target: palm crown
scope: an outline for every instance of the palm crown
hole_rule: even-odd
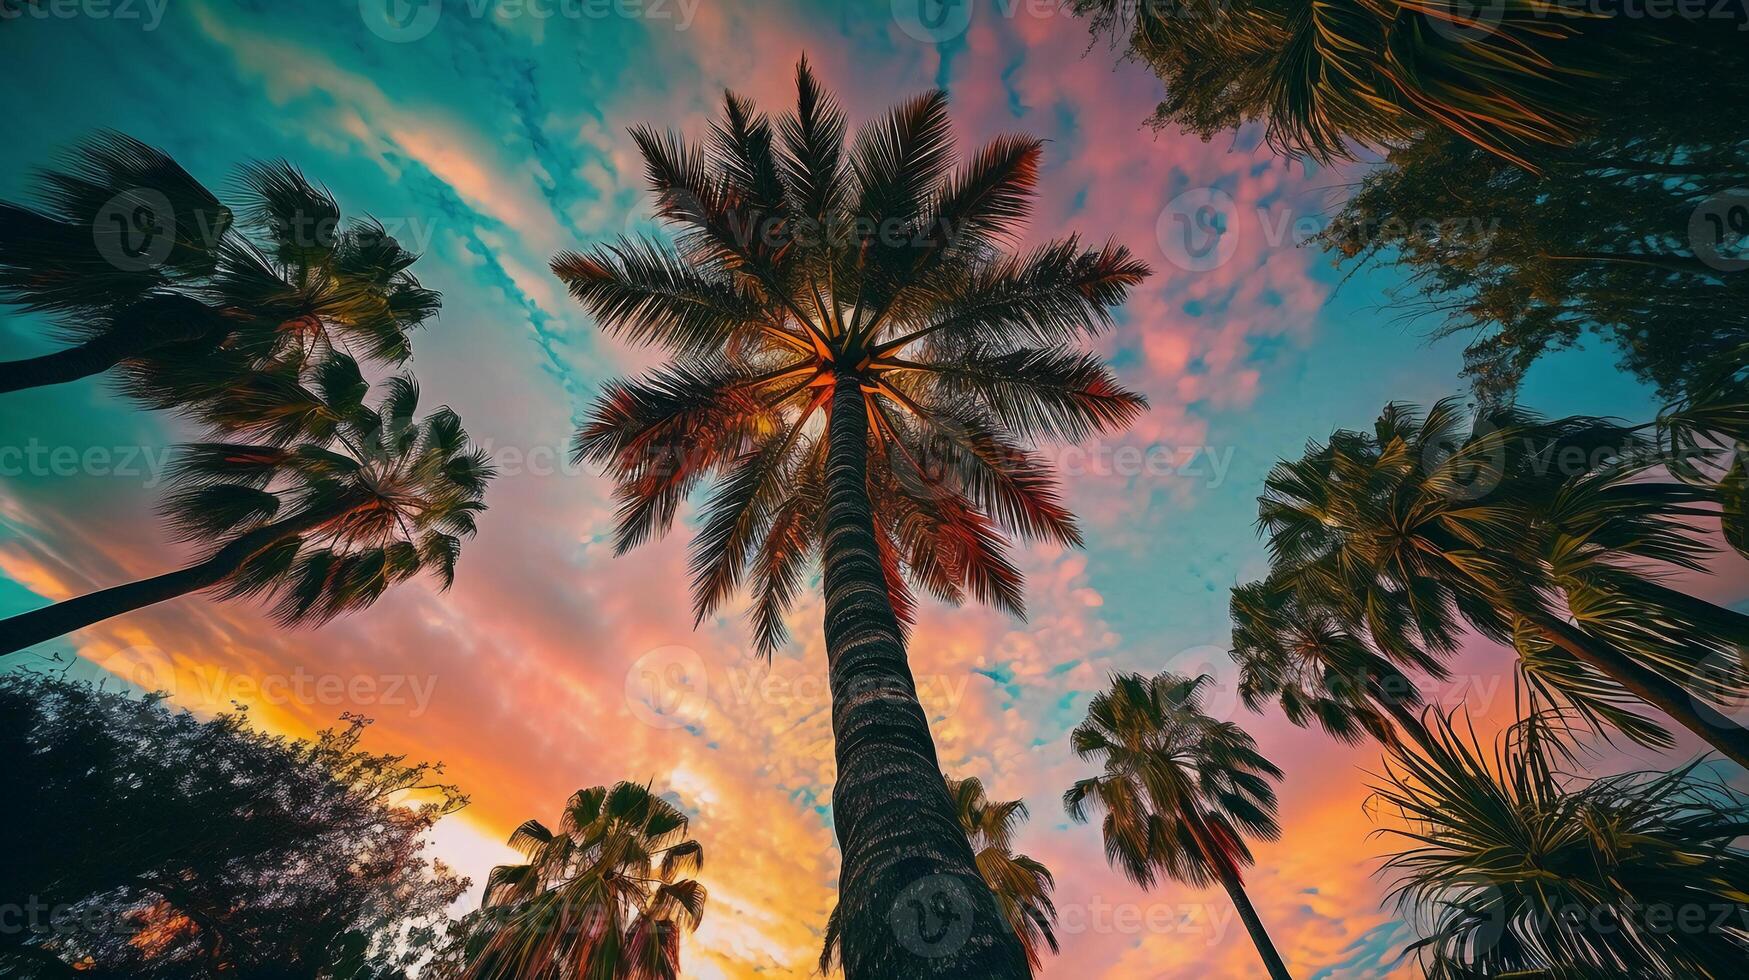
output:
[[[285,162],[256,162],[241,168],[235,189],[244,206],[235,213],[164,153],[118,133],[101,133],[80,145],[61,167],[42,173],[37,206],[0,203],[0,301],[52,315],[74,347],[54,357],[19,363],[3,379],[9,388],[62,381],[116,367],[120,389],[152,407],[189,409],[202,421],[221,426],[237,421],[238,403],[219,411],[210,405],[251,372],[274,369],[295,373],[335,351],[364,360],[399,363],[411,355],[407,333],[437,313],[441,298],[411,275],[415,256],[372,220],[345,222],[334,199]]]
[[[463,537],[471,536],[493,468],[485,454],[471,445],[456,413],[444,407],[417,421],[418,387],[408,375],[391,378],[377,408],[366,404],[368,387],[352,359],[339,354],[322,363],[306,394],[332,421],[330,437],[288,444],[207,442],[185,446],[176,463],[166,510],[173,527],[187,541],[219,541],[218,551],[266,537],[222,586],[225,597],[270,595],[276,618],[286,624],[324,621],[371,605],[389,587],[428,570],[444,588],[452,583]]]
[[[1241,585],[1232,591],[1230,607],[1233,624],[1231,654],[1240,669],[1239,692],[1247,707],[1258,711],[1273,697],[1291,723],[1302,726],[1315,722],[1332,736],[1350,744],[1367,735],[1388,743],[1396,737],[1394,724],[1417,736],[1421,726],[1416,709],[1424,702],[1418,687],[1389,659],[1379,654],[1332,609],[1306,603],[1303,593],[1270,580]]]
[[[1460,636],[1460,623],[1518,652],[1526,680],[1541,698],[1648,745],[1669,745],[1669,735],[1631,709],[1647,696],[1680,719],[1693,695],[1721,700],[1739,695],[1748,679],[1725,661],[1746,636],[1747,618],[1668,589],[1648,570],[1655,564],[1697,571],[1710,548],[1684,520],[1718,516],[1703,505],[1716,498],[1705,488],[1645,478],[1653,458],[1637,434],[1594,418],[1544,420],[1515,409],[1494,412],[1471,432],[1457,404],[1446,400],[1423,415],[1406,405],[1388,406],[1370,433],[1342,432],[1271,472],[1259,507],[1279,586],[1294,591],[1301,606],[1331,615],[1394,662],[1438,676]]]
[[[680,932],[698,928],[707,896],[703,885],[685,876],[702,868],[703,848],[689,836],[689,820],[680,809],[638,784],[625,782],[580,790],[567,802],[558,832],[530,819],[512,834],[509,844],[524,855],[527,863],[494,867],[488,879],[478,928],[468,938],[468,980],[536,978],[543,980],[655,980],[679,977]]]
[[[1459,732],[1449,717],[1436,719],[1433,737],[1419,752],[1393,751],[1376,787],[1375,801],[1395,820],[1381,832],[1402,838],[1408,846],[1385,863],[1401,908],[1419,910],[1420,936],[1411,947],[1430,979],[1518,975],[1580,978],[1614,976],[1727,976],[1739,971],[1749,940],[1740,922],[1711,917],[1704,928],[1670,928],[1654,910],[1741,907],[1749,854],[1735,844],[1742,834],[1743,795],[1687,765],[1665,774],[1629,773],[1584,784],[1557,771],[1560,750],[1537,715],[1502,733],[1490,755],[1471,731]]]
[[[1071,745],[1080,758],[1102,764],[1102,774],[1078,781],[1063,797],[1070,817],[1081,822],[1103,810],[1102,828],[1108,857],[1134,882],[1150,888],[1161,874],[1199,888],[1233,875],[1254,860],[1245,839],[1249,836],[1272,840],[1279,836],[1276,796],[1270,781],[1280,779],[1282,772],[1257,752],[1254,740],[1237,725],[1210,717],[1203,709],[1203,690],[1213,679],[1165,673],[1150,678],[1132,674],[1114,676],[1112,688],[1093,697],[1085,721],[1072,732]]]
[[[1041,143],[1021,137],[1000,137],[956,169],[944,93],[919,95],[846,142],[845,115],[802,62],[796,112],[774,123],[733,94],[703,148],[642,128],[634,130],[660,216],[678,229],[675,246],[626,240],[555,258],[553,270],[610,332],[667,350],[674,362],[643,379],[612,382],[576,439],[576,456],[606,466],[619,482],[618,548],[627,549],[668,530],[683,499],[708,479],[714,481],[691,557],[695,614],[704,619],[743,584],[751,585],[756,646],[766,653],[788,640],[783,618],[818,547],[826,490],[826,407],[840,378],[859,382],[869,419],[867,484],[885,578],[896,613],[907,621],[917,588],[951,603],[970,597],[1020,612],[1021,577],[1007,555],[1010,535],[1076,544],[1080,536],[1034,440],[1081,437],[1128,423],[1146,406],[1078,342],[1112,325],[1111,310],[1148,272],[1120,246],[1085,248],[1073,237],[1019,255],[1002,247],[1030,210]]]

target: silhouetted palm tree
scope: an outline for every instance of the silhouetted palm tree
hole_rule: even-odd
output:
[[[680,975],[680,935],[699,927],[707,896],[703,885],[685,876],[702,868],[703,847],[689,836],[689,819],[677,807],[637,784],[622,781],[611,788],[593,787],[576,792],[566,805],[557,833],[532,819],[514,831],[508,843],[524,855],[528,863],[495,867],[488,878],[481,910],[467,939],[465,980],[676,980]]]
[[[203,559],[180,570],[64,601],[0,621],[0,654],[7,654],[130,611],[197,591],[212,590],[219,598],[271,597],[275,618],[284,625],[315,624],[369,606],[391,586],[428,570],[447,588],[452,583],[463,537],[471,535],[493,470],[485,454],[471,446],[457,414],[445,407],[416,422],[418,388],[410,376],[392,377],[378,409],[365,405],[368,388],[354,360],[337,354],[316,368],[304,400],[320,406],[329,435],[289,444],[200,443],[184,446],[174,466],[165,512],[180,538],[212,546]]]
[[[1271,780],[1279,780],[1282,772],[1257,752],[1254,740],[1234,723],[1212,718],[1203,711],[1201,691],[1212,679],[1164,673],[1150,679],[1133,673],[1114,676],[1111,690],[1096,695],[1088,706],[1086,719],[1073,731],[1071,744],[1079,757],[1102,764],[1101,775],[1079,781],[1064,795],[1065,810],[1079,823],[1103,811],[1102,832],[1108,859],[1135,883],[1151,889],[1162,876],[1200,888],[1219,882],[1231,897],[1272,979],[1286,980],[1288,972],[1243,888],[1242,869],[1254,861],[1245,837],[1278,838],[1277,802]]]
[[[694,609],[702,621],[742,584],[751,586],[756,647],[768,652],[788,639],[784,619],[812,558],[822,563],[837,765],[833,815],[842,851],[843,952],[850,978],[1024,976],[1025,960],[983,882],[948,799],[906,656],[903,627],[912,617],[913,585],[954,603],[969,596],[1019,612],[1023,580],[1007,556],[1009,534],[1073,545],[1081,539],[1033,440],[1080,437],[1128,424],[1145,405],[1078,343],[1112,325],[1111,311],[1148,272],[1120,246],[1085,249],[1072,237],[1019,256],[1003,249],[1031,208],[1041,143],[1024,137],[1000,137],[956,169],[945,94],[935,91],[908,101],[846,143],[845,115],[802,63],[796,112],[774,124],[733,93],[704,148],[645,128],[634,129],[661,217],[679,230],[677,248],[629,240],[555,258],[552,268],[608,331],[671,353],[673,361],[644,379],[610,382],[577,439],[577,457],[601,464],[618,480],[620,550],[666,532],[683,500],[710,477],[716,479],[693,547]],[[908,886],[940,881],[968,899],[969,938],[951,950],[895,943],[888,915]]]
[[[1089,17],[1094,33],[1116,35],[1167,84],[1157,118],[1205,136],[1249,122],[1263,122],[1268,140],[1281,151],[1323,161],[1354,158],[1362,149],[1399,147],[1430,131],[1446,131],[1524,167],[1540,164],[1589,133],[1596,118],[1615,110],[1621,90],[1641,83],[1646,74],[1682,70],[1689,59],[1728,73],[1741,65],[1729,36],[1737,26],[1728,18],[1677,18],[1656,33],[1621,12],[1580,11],[1542,0],[1503,0],[1480,7],[1439,0],[1332,0],[1312,5],[1269,0],[1232,4],[1208,0],[1075,0],[1076,13]],[[1628,166],[1643,162],[1655,173],[1657,162],[1635,160],[1637,145],[1624,152]]]
[[[1535,717],[1500,735],[1490,758],[1471,731],[1462,734],[1444,717],[1437,719],[1428,747],[1391,753],[1374,798],[1400,825],[1382,828],[1408,846],[1385,861],[1406,920],[1421,924],[1421,936],[1412,946],[1427,977],[1442,980],[1487,976],[1596,977],[1720,977],[1737,975],[1749,950],[1749,935],[1741,916],[1749,873],[1749,852],[1734,843],[1744,836],[1746,799],[1721,781],[1705,777],[1693,763],[1666,774],[1636,773],[1584,782],[1557,771],[1561,757]]]
[[[1388,406],[1371,433],[1339,432],[1298,461],[1280,463],[1269,477],[1259,510],[1279,581],[1305,594],[1310,604],[1337,609],[1385,655],[1400,662],[1436,660],[1456,649],[1461,623],[1517,651],[1526,677],[1543,697],[1647,745],[1671,745],[1667,732],[1631,711],[1635,701],[1651,704],[1740,763],[1749,763],[1749,732],[1707,704],[1749,694],[1749,672],[1736,656],[1749,634],[1749,618],[1659,585],[1652,570],[1655,564],[1698,571],[1711,549],[1684,521],[1718,516],[1715,495],[1704,488],[1643,478],[1651,460],[1635,433],[1592,419],[1541,420],[1517,410],[1493,414],[1471,434],[1458,407],[1448,400],[1422,417],[1405,405]]]
[[[411,353],[406,333],[436,313],[441,299],[407,271],[416,258],[373,221],[344,223],[334,199],[285,162],[259,162],[242,167],[237,189],[247,202],[238,217],[163,152],[120,134],[104,132],[85,140],[61,167],[42,174],[37,207],[0,202],[0,301],[52,316],[72,346],[43,356],[0,364],[0,392],[70,381],[115,370],[119,389],[152,407],[188,409],[208,423],[227,420],[203,411],[204,401],[227,392],[240,376],[284,361],[299,370],[310,360],[340,350],[361,359],[399,363]]]
[[[1672,473],[1686,482],[1716,489],[1721,503],[1721,530],[1726,540],[1742,555],[1749,558],[1749,345],[1732,353],[1694,365],[1686,396],[1666,407],[1656,422],[1661,456],[1668,461]]]
[[[1049,870],[1033,858],[1013,853],[1013,832],[1029,816],[1024,801],[989,801],[982,782],[974,776],[961,781],[946,776],[947,787],[961,825],[975,853],[979,871],[995,897],[1001,911],[1018,938],[1034,974],[1042,968],[1045,946],[1054,954],[1060,949],[1055,935],[1056,911],[1050,895],[1055,883]],[[829,918],[820,965],[821,973],[830,973],[837,963],[841,921],[836,907]]]

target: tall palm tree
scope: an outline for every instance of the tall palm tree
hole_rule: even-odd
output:
[[[1669,745],[1668,733],[1630,710],[1635,701],[1653,706],[1741,764],[1749,764],[1749,733],[1711,705],[1749,694],[1749,671],[1735,653],[1749,637],[1749,618],[1660,585],[1655,566],[1699,570],[1711,547],[1684,521],[1717,517],[1716,496],[1705,488],[1649,479],[1644,446],[1633,432],[1593,419],[1542,420],[1516,410],[1493,413],[1471,434],[1457,405],[1447,400],[1422,416],[1406,405],[1388,405],[1370,433],[1339,432],[1298,461],[1281,463],[1270,473],[1260,505],[1260,524],[1268,537],[1276,579],[1307,594],[1307,603],[1337,609],[1383,653],[1398,660],[1444,656],[1455,648],[1461,624],[1518,652],[1526,677],[1547,697],[1647,745]],[[1595,460],[1600,452],[1614,453],[1612,465],[1573,467],[1566,460]]]
[[[1253,739],[1234,723],[1211,718],[1203,709],[1202,689],[1213,680],[1207,674],[1193,678],[1168,672],[1151,678],[1135,674],[1115,675],[1111,688],[1091,699],[1084,722],[1073,731],[1070,744],[1081,759],[1101,763],[1100,775],[1078,781],[1063,796],[1067,814],[1080,823],[1103,811],[1102,830],[1107,856],[1131,881],[1151,889],[1162,876],[1199,888],[1219,882],[1231,898],[1272,979],[1287,980],[1289,973],[1243,888],[1242,869],[1254,862],[1246,837],[1276,840],[1280,834],[1273,780],[1281,779],[1281,771],[1258,753]]]
[[[437,313],[441,297],[420,285],[408,269],[417,258],[372,220],[345,223],[335,199],[285,162],[257,162],[241,168],[236,189],[246,203],[236,214],[163,152],[118,133],[102,132],[81,143],[61,167],[41,174],[37,206],[0,202],[0,301],[52,316],[72,345],[49,354],[0,364],[0,392],[66,382],[113,371],[120,390],[152,407],[191,409],[209,423],[226,421],[199,409],[249,372],[282,360],[297,365],[338,350],[362,359],[400,364],[411,353],[406,333]]]
[[[814,557],[822,564],[838,778],[833,809],[842,855],[843,958],[850,978],[1024,976],[1025,959],[983,881],[947,794],[904,649],[917,586],[950,603],[970,597],[1019,613],[1023,579],[1008,558],[1009,535],[1075,545],[1081,538],[1033,441],[1082,437],[1128,424],[1146,405],[1078,342],[1114,325],[1111,311],[1149,271],[1118,245],[1086,249],[1073,237],[1018,255],[1003,248],[1031,209],[1041,142],[1002,136],[957,168],[944,92],[912,98],[846,143],[846,116],[802,62],[795,112],[774,123],[732,92],[705,147],[642,127],[633,130],[661,216],[678,230],[676,247],[628,240],[554,258],[553,270],[609,332],[668,351],[674,361],[643,379],[610,382],[578,436],[576,457],[603,465],[618,481],[620,550],[666,532],[683,500],[708,477],[715,480],[691,554],[695,614],[702,621],[744,583],[752,590],[756,648],[767,653],[787,640],[784,618]],[[908,888],[937,885],[966,902],[948,917],[970,929],[951,949],[895,941],[889,915]]]
[[[1498,737],[1492,755],[1480,746],[1473,731],[1459,733],[1448,717],[1436,720],[1433,741],[1419,752],[1392,752],[1374,795],[1395,822],[1380,832],[1401,839],[1407,847],[1384,862],[1407,921],[1423,923],[1421,936],[1411,947],[1431,980],[1485,976],[1602,977],[1720,977],[1738,975],[1749,949],[1749,933],[1739,913],[1748,901],[1749,851],[1736,844],[1744,836],[1747,798],[1691,763],[1669,773],[1633,773],[1585,782],[1558,772],[1559,755],[1533,717]]]
[[[1013,853],[1013,833],[1029,817],[1024,801],[991,801],[978,777],[957,780],[945,776],[949,795],[952,799],[961,826],[975,853],[979,872],[993,894],[1007,922],[1019,940],[1033,974],[1042,969],[1045,946],[1054,954],[1060,949],[1055,935],[1056,911],[1050,896],[1055,879],[1044,865],[1026,855]],[[836,965],[842,923],[836,907],[829,918],[820,964],[822,974],[830,973]]]
[[[704,885],[686,876],[702,868],[703,848],[689,836],[689,819],[679,808],[636,783],[622,782],[614,786],[580,789],[567,803],[557,833],[535,820],[524,822],[508,840],[528,860],[523,864],[494,867],[488,878],[481,909],[466,940],[464,980],[677,980],[680,975],[680,938],[700,925],[707,896]]]
[[[470,445],[459,416],[445,407],[416,422],[418,388],[410,375],[391,378],[378,408],[365,405],[368,388],[355,361],[336,354],[314,370],[306,397],[332,419],[327,438],[307,438],[292,444],[207,442],[184,446],[176,462],[164,511],[181,539],[212,545],[201,560],[179,570],[67,600],[0,621],[0,656],[113,617],[194,592],[211,590],[219,598],[269,597],[275,618],[284,625],[317,624],[369,606],[391,586],[429,570],[445,589],[452,583],[463,537],[472,535],[493,470],[487,455]]]
[[[1338,740],[1351,744],[1368,735],[1389,746],[1403,735],[1420,744],[1427,738],[1421,714],[1424,697],[1413,680],[1393,660],[1374,651],[1338,610],[1312,603],[1303,592],[1271,579],[1233,588],[1230,603],[1233,626],[1231,656],[1240,669],[1239,692],[1246,706],[1258,712],[1271,698],[1279,703],[1290,723],[1303,727],[1314,721]],[[1413,666],[1439,680],[1448,674],[1438,659],[1422,658]]]

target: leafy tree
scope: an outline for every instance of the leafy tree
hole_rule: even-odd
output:
[[[410,375],[391,378],[378,408],[366,406],[368,387],[352,358],[335,354],[312,371],[309,385],[276,392],[278,408],[297,411],[291,422],[276,410],[273,425],[302,436],[296,443],[200,443],[184,446],[171,475],[172,492],[164,506],[171,525],[182,539],[207,545],[206,557],[177,571],[56,603],[0,621],[0,654],[8,654],[115,616],[194,592],[211,590],[220,598],[268,597],[281,624],[319,624],[369,606],[392,586],[427,571],[446,589],[453,581],[463,537],[472,535],[493,470],[485,454],[471,445],[456,413],[445,407],[416,422],[418,387]]]
[[[203,411],[203,404],[255,370],[279,363],[296,367],[336,351],[379,362],[400,363],[411,354],[407,333],[438,312],[440,295],[421,286],[409,270],[416,258],[374,221],[344,222],[336,201],[286,162],[256,162],[241,168],[237,185],[246,203],[235,213],[164,153],[116,132],[100,132],[79,145],[62,164],[41,174],[36,206],[0,202],[0,301],[51,316],[71,345],[48,355],[0,364],[0,392],[59,383],[113,371],[120,390],[155,408],[182,408],[210,423],[228,420]]]
[[[1321,237],[1324,244],[1356,265],[1379,263],[1405,273],[1403,307],[1412,315],[1438,318],[1437,336],[1471,335],[1466,371],[1484,401],[1509,402],[1526,370],[1539,358],[1595,335],[1620,353],[1622,368],[1676,400],[1713,364],[1740,368],[1749,338],[1749,273],[1737,272],[1738,245],[1749,225],[1749,194],[1734,198],[1724,193],[1749,181],[1749,140],[1715,146],[1623,147],[1602,158],[1573,153],[1550,164],[1543,175],[1528,173],[1453,137],[1428,137],[1389,154],[1387,165],[1369,173]]]
[[[1272,581],[1297,592],[1302,607],[1326,611],[1396,664],[1426,666],[1455,651],[1464,627],[1515,650],[1537,696],[1649,746],[1671,745],[1667,732],[1633,712],[1636,701],[1654,706],[1740,763],[1749,763],[1749,732],[1711,706],[1749,693],[1749,677],[1736,653],[1749,638],[1749,618],[1661,585],[1656,568],[1701,571],[1712,547],[1689,522],[1718,518],[1717,495],[1704,488],[1646,478],[1653,457],[1636,433],[1592,418],[1544,420],[1518,410],[1492,413],[1467,434],[1464,414],[1449,400],[1421,416],[1411,406],[1388,405],[1370,432],[1340,431],[1296,461],[1279,463],[1267,479],[1259,516],[1273,559]]]
[[[1477,8],[1441,0],[1336,0],[1316,6],[1275,0],[1076,0],[1074,8],[1097,36],[1111,36],[1161,77],[1167,91],[1154,120],[1207,138],[1252,122],[1263,123],[1270,143],[1284,153],[1325,161],[1355,158],[1362,150],[1397,148],[1431,134],[1452,134],[1510,162],[1536,169],[1545,154],[1558,154],[1592,137],[1608,118],[1633,119],[1623,110],[1644,105],[1648,83],[1690,95],[1689,104],[1671,102],[1661,107],[1702,124],[1701,137],[1738,134],[1695,108],[1696,83],[1726,102],[1740,80],[1725,76],[1745,63],[1735,19],[1681,14],[1652,29],[1626,12],[1591,11],[1542,0],[1506,0]],[[1656,119],[1640,119],[1647,131],[1661,128]]]
[[[0,751],[7,760],[5,838],[15,844],[0,868],[0,902],[10,913],[0,935],[0,973],[23,978],[210,978],[234,976],[344,980],[398,976],[418,959],[466,884],[423,853],[426,830],[467,801],[440,780],[441,767],[365,752],[359,746],[367,721],[354,717],[311,742],[276,738],[253,730],[241,710],[204,721],[166,707],[159,696],[137,698],[37,672],[0,673]]]
[[[612,787],[593,787],[576,792],[567,804],[557,833],[535,820],[524,822],[508,842],[528,859],[525,864],[494,867],[488,880],[482,911],[463,923],[465,965],[458,973],[466,980],[669,980],[680,977],[680,940],[683,932],[695,930],[702,920],[707,894],[702,884],[685,876],[702,868],[703,847],[689,836],[689,819],[677,807],[638,784],[622,782]]]
[[[1164,673],[1152,678],[1134,674],[1115,675],[1111,689],[1093,697],[1085,720],[1072,732],[1071,745],[1081,759],[1101,763],[1101,775],[1077,781],[1063,798],[1068,815],[1080,823],[1103,811],[1102,832],[1108,859],[1135,883],[1151,889],[1162,876],[1199,888],[1218,882],[1228,892],[1272,979],[1287,980],[1288,971],[1243,888],[1242,869],[1255,862],[1245,838],[1277,839],[1280,834],[1273,781],[1283,773],[1256,751],[1254,740],[1235,724],[1205,714],[1201,689],[1213,679]]]
[[[634,128],[660,215],[679,231],[676,246],[628,240],[554,258],[553,269],[609,332],[666,350],[674,360],[644,379],[610,382],[577,438],[577,458],[601,464],[618,482],[620,550],[666,532],[684,498],[713,478],[691,562],[695,612],[702,621],[743,584],[752,590],[755,645],[767,653],[788,639],[783,619],[815,557],[823,568],[837,769],[833,811],[842,851],[843,960],[852,979],[1024,975],[1026,961],[983,882],[945,790],[906,656],[903,626],[910,621],[917,587],[951,603],[970,597],[1019,612],[1023,579],[1008,558],[1009,535],[1075,544],[1081,537],[1032,441],[1082,437],[1128,424],[1145,405],[1078,343],[1114,325],[1111,311],[1148,272],[1119,245],[1085,248],[1073,237],[1018,255],[1003,248],[1030,210],[1041,144],[1032,138],[1000,137],[957,168],[945,94],[934,91],[906,102],[847,142],[845,115],[803,62],[795,112],[774,123],[732,92],[706,146],[689,147],[676,135]],[[896,942],[889,912],[917,882],[936,882],[967,901],[948,918],[971,924],[965,942],[950,950]]]
[[[1477,5],[1437,0],[1342,0],[1313,4],[1266,0],[1076,0],[1096,35],[1113,35],[1160,76],[1167,90],[1154,122],[1210,137],[1255,121],[1278,152],[1326,162],[1384,155],[1324,234],[1323,243],[1357,262],[1378,261],[1407,273],[1420,312],[1441,316],[1440,335],[1477,332],[1468,368],[1484,398],[1507,400],[1530,362],[1595,332],[1621,351],[1625,367],[1676,397],[1696,362],[1719,356],[1749,339],[1741,260],[1749,227],[1749,139],[1749,48],[1742,44],[1743,12],[1686,8],[1650,27],[1630,11],[1587,9],[1541,0],[1513,0]]]
[[[979,871],[1024,950],[1030,969],[1035,973],[1042,969],[1045,946],[1054,954],[1060,949],[1054,931],[1057,915],[1050,895],[1055,883],[1050,871],[1035,859],[1013,853],[1013,835],[1019,824],[1029,817],[1024,801],[990,801],[981,780],[974,777],[961,780],[945,777],[961,825],[975,853]],[[842,922],[836,907],[829,919],[819,970],[825,975],[836,967]]]
[[[1490,755],[1471,731],[1459,732],[1448,717],[1435,723],[1433,740],[1419,751],[1393,750],[1375,788],[1375,801],[1396,823],[1381,830],[1406,845],[1385,862],[1398,904],[1423,933],[1410,948],[1431,980],[1508,975],[1558,978],[1645,977],[1720,977],[1738,974],[1749,948],[1749,930],[1740,914],[1748,901],[1749,852],[1740,847],[1748,799],[1692,762],[1669,773],[1634,773],[1585,781],[1558,771],[1561,757],[1533,718],[1500,735]]]

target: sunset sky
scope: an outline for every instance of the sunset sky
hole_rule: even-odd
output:
[[[444,295],[443,314],[413,338],[425,408],[452,405],[503,470],[450,593],[410,584],[364,613],[316,631],[281,632],[253,606],[191,597],[42,646],[204,712],[242,700],[265,726],[304,735],[356,710],[375,718],[372,747],[441,762],[474,802],[439,828],[437,852],[477,881],[507,853],[498,843],[524,818],[552,819],[573,789],[625,779],[648,781],[693,814],[711,903],[686,952],[689,977],[807,977],[813,970],[836,881],[830,720],[818,594],[797,605],[794,643],[768,664],[752,658],[740,604],[694,630],[686,588],[687,512],[666,541],[613,558],[610,484],[566,462],[572,431],[603,379],[648,368],[652,354],[606,339],[546,269],[553,252],[652,230],[628,126],[645,122],[701,135],[727,86],[778,113],[793,101],[793,66],[804,52],[859,122],[932,85],[948,90],[962,150],[1015,130],[1048,138],[1030,241],[1078,233],[1125,243],[1155,269],[1102,351],[1153,407],[1131,431],[1097,444],[1051,450],[1088,535],[1085,551],[1028,550],[1027,622],[982,608],[925,607],[910,650],[945,769],[1031,806],[1019,847],[1055,871],[1063,948],[1043,975],[1072,979],[1249,977],[1257,958],[1223,893],[1170,885],[1145,894],[1105,865],[1097,829],[1070,824],[1059,798],[1087,768],[1068,751],[1068,733],[1111,672],[1173,670],[1227,677],[1227,590],[1264,572],[1254,501],[1268,466],[1337,428],[1368,426],[1382,404],[1460,394],[1461,340],[1429,344],[1424,322],[1405,319],[1388,273],[1347,276],[1316,248],[1296,247],[1359,174],[1285,164],[1248,132],[1210,142],[1147,127],[1160,84],[1050,2],[963,0],[931,29],[910,0],[427,0],[386,17],[400,0],[117,0],[107,18],[37,12],[0,20],[0,58],[12,83],[0,153],[0,199],[23,197],[31,169],[95,128],[112,127],[165,149],[222,196],[236,163],[283,156],[330,189],[350,215],[373,214],[423,257],[413,271]],[[170,569],[193,553],[169,542],[154,513],[167,448],[192,433],[89,382],[0,397],[0,447],[18,447],[0,478],[0,616]],[[1361,978],[1389,973],[1407,934],[1384,900],[1366,785],[1376,746],[1348,747],[1237,705],[1229,686],[1213,707],[1247,726],[1282,769],[1283,840],[1261,845],[1247,887],[1295,976]],[[1534,369],[1522,401],[1544,412],[1650,417],[1653,394],[1619,373],[1609,351],[1568,351]],[[1509,656],[1478,644],[1440,695],[1494,721],[1512,709]],[[1212,255],[1187,253],[1176,217],[1208,201],[1228,215]],[[28,357],[52,346],[37,321],[0,310],[0,358]],[[1749,583],[1738,563],[1700,589],[1741,608]]]

